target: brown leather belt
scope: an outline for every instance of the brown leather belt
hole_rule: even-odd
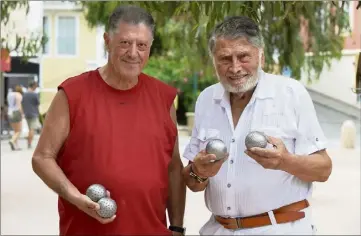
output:
[[[250,228],[266,226],[272,224],[270,219],[267,213],[257,215],[243,218],[224,218],[219,216],[215,216],[215,218],[224,228],[229,229],[237,229]],[[303,200],[298,202],[293,203],[274,210],[273,211],[275,219],[278,224],[292,222],[301,219],[305,217],[305,213],[299,211],[309,206],[309,202],[307,200]]]

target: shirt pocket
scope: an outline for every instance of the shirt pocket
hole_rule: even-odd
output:
[[[200,151],[204,150],[209,141],[210,141],[213,139],[219,139],[220,137],[220,131],[216,129],[208,128],[201,128],[198,134],[197,138],[199,141],[199,147]]]

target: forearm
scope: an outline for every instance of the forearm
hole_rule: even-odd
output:
[[[191,191],[196,192],[202,191],[207,187],[209,180],[204,181],[206,182],[200,183],[192,177],[190,175],[191,168],[191,164],[187,166],[183,169],[183,177],[185,181],[186,184]]]
[[[281,165],[280,169],[293,175],[304,181],[308,182],[312,182],[316,181],[319,182],[323,182],[327,181],[332,169],[332,163],[330,159],[325,157],[321,154],[316,153],[309,155],[296,155],[292,154],[288,157],[284,159],[283,163]]]
[[[183,166],[181,162],[170,168],[169,173],[169,197],[168,204],[167,210],[168,208],[169,221],[171,225],[176,226],[183,227],[183,221],[185,208],[186,190],[186,186],[182,174]]]
[[[32,167],[34,171],[43,181],[48,187],[58,194],[58,195],[72,204],[76,205],[77,198],[79,197],[80,193],[76,187],[70,182],[56,162],[55,158],[45,158],[38,156],[34,156],[32,160]]]

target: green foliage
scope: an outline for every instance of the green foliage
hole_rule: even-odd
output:
[[[185,55],[179,62],[173,56],[154,56],[156,57],[151,57],[149,61],[143,71],[144,73],[163,81],[168,84],[178,89],[178,94],[184,96],[184,104],[187,108],[188,111],[193,111],[196,99],[201,91],[207,87],[215,82],[213,77],[206,77],[203,71],[194,72],[187,70],[189,61]]]
[[[215,83],[215,78],[211,60],[208,54],[207,44],[209,35],[215,24],[223,20],[226,16],[245,15],[255,20],[260,26],[264,37],[266,61],[264,70],[268,72],[279,73],[286,67],[290,68],[292,72],[291,76],[296,79],[301,79],[302,68],[307,70],[310,80],[317,79],[324,66],[329,65],[332,59],[340,58],[343,45],[343,38],[341,33],[349,29],[347,11],[349,2],[343,1],[322,1],[317,2],[301,1],[160,1],[146,1],[142,2],[136,1],[109,1],[103,2],[83,1],[81,3],[85,10],[85,17],[91,27],[101,24],[106,26],[109,15],[115,7],[122,4],[134,4],[145,8],[154,16],[157,26],[157,34],[160,38],[161,46],[157,53],[160,58],[150,60],[151,65],[147,69],[152,75],[170,83],[171,79],[179,81],[178,87],[184,77],[190,78],[199,71],[203,71],[204,81],[199,80],[196,86],[189,89],[190,97],[194,97],[197,90],[201,89],[201,84]],[[301,35],[301,31],[308,36],[308,41]],[[312,52],[313,57],[305,55],[306,52]],[[305,24],[309,24],[305,29],[301,26]],[[162,64],[157,66],[155,60]],[[156,72],[159,68],[162,72]]]
[[[184,20],[187,24],[177,30],[187,36],[178,41],[178,47],[180,51],[186,47],[206,41],[211,29],[226,16],[237,15],[246,15],[257,21],[261,26],[265,38],[266,50],[266,65],[265,70],[272,71],[277,63],[279,68],[290,67],[294,78],[300,79],[301,69],[305,63],[318,74],[322,69],[324,62],[329,63],[332,58],[339,58],[343,45],[343,39],[340,33],[348,27],[348,17],[345,18],[344,9],[348,8],[348,2],[334,1],[313,2],[305,1],[227,1],[205,1],[201,2],[191,1],[170,2],[158,1],[146,1],[142,2],[134,1],[112,1],[102,2],[85,1],[81,2],[86,11],[85,16],[91,27],[100,24],[105,25],[112,10],[120,4],[132,4],[144,7],[154,15],[159,30],[171,20],[179,21]],[[304,18],[309,24],[308,34],[311,38],[310,43],[305,49],[313,52],[314,58],[305,61],[303,42],[300,33],[301,22]],[[193,58],[198,57],[203,60],[206,45],[197,48],[202,52],[194,51]],[[173,35],[168,32],[162,35],[163,41],[171,40]],[[278,54],[278,63],[273,59],[274,54]],[[319,56],[323,52],[328,52],[328,56]],[[332,7],[336,9],[332,15]],[[339,30],[335,31],[336,25]]]
[[[28,37],[17,35],[18,34],[13,35],[13,32],[10,31],[5,34],[2,31],[1,38],[1,48],[5,48],[9,50],[10,53],[15,51],[16,52],[23,57],[24,60],[26,60],[30,57],[34,56],[41,50],[42,46],[47,42],[47,38],[37,34],[31,33]],[[27,0],[23,0],[21,1],[0,1],[1,9],[1,26],[2,28],[6,26],[10,23],[9,21],[11,12],[20,9],[24,9],[27,15],[29,11],[29,5]]]

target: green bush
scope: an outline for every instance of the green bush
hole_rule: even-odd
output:
[[[188,69],[189,68],[187,57],[183,57],[179,60],[170,56],[155,56],[151,57],[146,67],[144,68],[143,72],[156,78],[170,85],[178,90],[178,95],[184,96],[184,103],[187,112],[193,112],[194,108],[195,102],[200,93],[203,89],[216,82],[216,80],[211,76],[206,76],[201,72],[193,72]]]

